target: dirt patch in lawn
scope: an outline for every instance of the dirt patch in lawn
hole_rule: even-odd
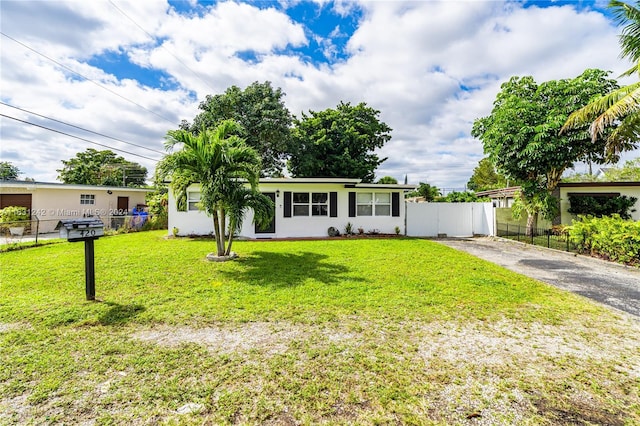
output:
[[[631,419],[640,420],[637,410],[640,375],[640,324],[625,317],[596,324],[568,321],[560,325],[529,323],[513,320],[456,322],[452,321],[421,322],[415,321],[403,322],[390,329],[388,324],[372,322],[363,323],[354,318],[330,325],[258,322],[202,328],[161,326],[135,333],[135,339],[171,347],[183,344],[197,344],[205,347],[213,354],[235,354],[243,358],[252,353],[264,362],[275,356],[297,357],[300,370],[312,370],[318,366],[308,358],[308,352],[319,353],[332,345],[341,349],[324,362],[323,368],[341,368],[341,356],[348,362],[356,353],[375,360],[377,347],[391,350],[400,364],[407,366],[406,376],[411,378],[412,383],[428,380],[430,392],[416,396],[419,402],[410,409],[423,418],[438,422],[476,425],[516,424],[534,419],[555,424],[624,424]],[[351,403],[335,402],[335,412],[314,421],[367,419],[376,409],[365,398]],[[344,377],[345,381],[359,381],[375,373],[360,370],[355,377]],[[611,406],[605,400],[612,399],[617,402]]]

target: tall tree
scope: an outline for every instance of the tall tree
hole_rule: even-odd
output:
[[[485,157],[479,161],[478,166],[475,167],[472,175],[467,185],[468,189],[475,192],[493,189],[503,188],[508,185],[507,180],[504,176],[496,172],[495,167],[491,160]]]
[[[137,163],[128,161],[122,157],[109,150],[98,151],[89,147],[86,151],[77,153],[75,157],[68,160],[62,160],[63,168],[56,170],[59,174],[57,179],[67,184],[78,184],[112,186],[141,187],[146,185],[147,169]]]
[[[410,191],[412,192],[407,193],[407,197],[421,197],[425,199],[425,201],[430,202],[435,201],[437,197],[441,197],[441,192],[438,188],[427,183],[420,182],[418,186],[415,191]]]
[[[192,124],[183,121],[181,128],[197,134],[203,129],[212,129],[225,120],[234,120],[242,126],[243,130],[237,129],[238,134],[245,139],[246,144],[256,150],[260,156],[262,164],[261,176],[281,176],[284,166],[284,161],[291,147],[290,130],[293,118],[283,101],[284,94],[280,88],[274,89],[269,81],[262,83],[254,82],[244,90],[236,86],[229,87],[224,94],[208,95],[204,101],[200,103],[199,108],[202,112],[197,115]]]
[[[396,184],[399,182],[394,177],[390,176],[384,176],[380,178],[376,183],[381,184]]]
[[[364,182],[373,183],[376,168],[387,158],[380,159],[373,151],[380,148],[391,139],[390,133],[392,129],[378,118],[380,112],[362,103],[355,106],[341,102],[336,109],[329,109],[319,112],[309,111],[309,116],[303,113],[301,120],[295,120],[295,126],[293,130],[293,147],[288,167],[294,177],[340,177],[359,178]]]
[[[0,164],[0,180],[16,180],[21,173],[18,167],[14,165],[11,162],[3,161]]]
[[[614,90],[598,97],[585,106],[573,112],[566,121],[562,129],[563,133],[590,123],[589,130],[593,141],[604,136],[607,128],[616,127],[606,136],[607,143],[606,147],[608,155],[613,158],[623,151],[635,149],[639,146],[640,134],[640,81]],[[622,75],[629,76],[640,72],[640,9],[622,1],[616,0],[610,0],[609,6],[618,25],[625,25],[620,36],[620,42],[622,49],[621,57],[630,59],[635,65]]]
[[[186,209],[187,187],[198,182],[201,186],[201,207],[213,220],[217,251],[217,256],[230,256],[234,234],[241,228],[245,212],[250,208],[254,210],[254,221],[260,226],[268,225],[272,217],[272,201],[258,190],[260,159],[255,150],[248,146],[237,135],[240,125],[231,120],[222,121],[214,130],[206,129],[195,135],[185,130],[168,131],[166,147],[172,149],[181,144],[181,149],[166,156],[158,166],[159,176],[171,178],[179,209]]]
[[[616,182],[628,181],[635,182],[640,182],[640,157],[631,160],[627,160],[621,167],[616,167],[605,169],[603,181]]]
[[[521,197],[522,205],[528,216],[528,232],[531,233],[537,222],[538,213],[542,213],[549,218],[554,216],[557,203],[551,194],[559,182],[564,171],[577,161],[590,159],[604,163],[605,138],[591,139],[587,126],[573,129],[563,134],[558,132],[571,112],[590,101],[594,96],[609,92],[617,87],[615,80],[607,79],[608,72],[598,70],[586,70],[577,78],[553,81],[537,84],[532,77],[513,77],[502,85],[489,116],[475,120],[471,134],[482,141],[485,152],[500,172],[510,179],[521,182]]]

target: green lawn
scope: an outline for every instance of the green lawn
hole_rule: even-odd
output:
[[[212,240],[166,239],[162,231],[104,237],[95,242],[97,303],[84,301],[84,252],[83,243],[61,243],[0,254],[0,424],[28,423],[167,424],[480,424],[554,424],[640,424],[640,327],[637,323],[582,299],[430,241],[415,239],[349,239],[310,241],[238,242],[233,246],[241,257],[233,262],[209,263],[204,256],[216,246]]]

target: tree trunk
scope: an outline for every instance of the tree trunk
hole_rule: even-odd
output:
[[[218,211],[216,210],[213,215],[214,229],[214,234],[216,242],[217,249],[216,251],[218,256],[220,256],[224,255],[224,248],[223,243],[224,233],[222,233],[222,238],[221,237],[220,231]]]
[[[538,212],[534,213],[528,213],[526,229],[526,235],[529,236],[535,236],[535,230],[537,227]]]
[[[223,256],[226,252],[226,232],[225,234],[226,228],[226,216],[225,211],[222,207],[220,210],[220,231],[221,233],[222,251]]]

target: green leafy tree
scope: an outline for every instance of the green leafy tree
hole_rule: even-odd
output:
[[[0,164],[0,180],[16,180],[21,173],[18,167],[14,165],[11,162],[3,161]]]
[[[474,169],[473,174],[467,184],[467,188],[472,191],[484,191],[486,190],[503,188],[508,186],[507,179],[502,175],[497,173],[494,165],[489,158],[482,158]]]
[[[59,174],[57,179],[67,184],[78,184],[112,186],[141,187],[146,185],[147,169],[139,164],[128,161],[109,150],[98,151],[89,147],[86,151],[77,153],[75,157],[68,160],[62,160],[63,168],[56,170]]]
[[[562,129],[564,132],[590,124],[589,131],[593,140],[605,137],[607,142],[606,147],[608,156],[614,158],[621,152],[637,148],[640,137],[640,81],[621,88],[616,87],[607,93],[597,97],[585,106],[574,111],[567,119]],[[617,0],[610,0],[609,6],[618,25],[625,25],[620,36],[620,43],[622,48],[621,57],[630,59],[634,66],[622,75],[629,76],[640,72],[640,9],[625,2]],[[616,128],[612,131],[606,132],[610,127]]]
[[[549,218],[555,217],[557,202],[551,194],[559,182],[565,170],[573,166],[574,162],[590,160],[598,162],[605,162],[606,137],[591,139],[587,125],[575,128],[561,134],[559,132],[571,112],[588,103],[595,96],[609,92],[617,87],[615,80],[607,79],[608,72],[593,69],[585,71],[577,78],[549,81],[538,85],[532,77],[513,77],[502,85],[489,116],[475,120],[471,134],[482,141],[485,152],[500,172],[510,179],[521,183],[522,210],[527,212],[527,232],[532,233],[540,213]]]
[[[430,202],[434,201],[441,196],[441,192],[438,188],[427,183],[420,182],[418,186],[415,191],[410,191],[412,192],[407,193],[407,197],[422,197],[425,201]]]
[[[396,184],[399,182],[393,177],[389,176],[385,176],[381,178],[375,183],[382,184]]]
[[[235,130],[244,139],[246,144],[256,150],[260,156],[262,165],[261,176],[281,176],[284,166],[284,161],[290,150],[291,143],[290,130],[293,118],[283,101],[284,94],[280,88],[274,89],[269,81],[262,83],[255,82],[243,90],[236,86],[229,87],[224,94],[208,95],[204,101],[200,103],[199,108],[202,112],[197,115],[192,124],[183,121],[180,128],[191,131],[195,135],[203,129],[212,129],[225,120],[234,120],[243,127]]]
[[[632,182],[640,182],[640,157],[634,159],[626,161],[622,167],[617,167],[609,168],[605,171],[603,180],[613,182],[631,181]]]
[[[487,197],[478,197],[475,193],[468,191],[461,192],[453,191],[443,197],[439,197],[436,201],[441,202],[450,202],[454,203],[471,202],[487,202],[492,200]]]
[[[217,251],[217,256],[230,256],[234,234],[241,229],[245,211],[254,209],[254,221],[260,226],[267,226],[272,218],[273,202],[258,191],[260,164],[259,155],[238,136],[239,124],[231,120],[222,121],[214,130],[204,129],[196,135],[186,130],[168,131],[166,146],[170,150],[181,144],[181,149],[166,156],[158,166],[158,176],[171,178],[177,200],[178,208],[184,210],[186,207],[187,187],[198,182],[201,186],[201,207],[213,220]]]
[[[338,177],[359,178],[364,182],[373,183],[376,168],[387,158],[381,159],[374,153],[375,149],[380,148],[391,139],[391,128],[377,118],[380,112],[362,103],[355,106],[341,102],[336,109],[329,109],[319,112],[310,111],[308,116],[303,113],[301,119],[295,121],[295,126],[292,133],[294,142],[288,167],[294,177]]]

